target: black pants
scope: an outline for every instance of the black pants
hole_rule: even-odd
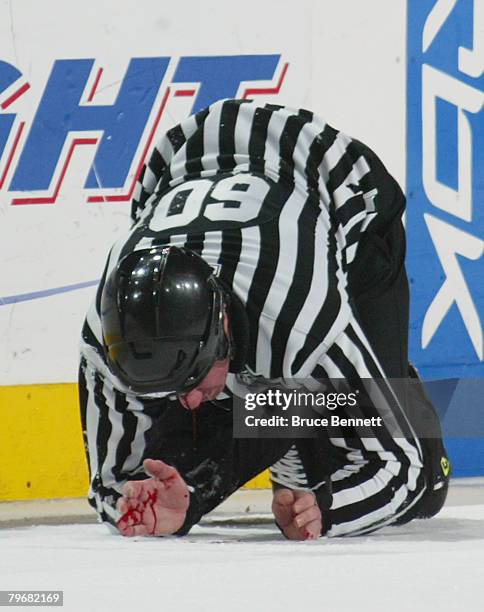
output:
[[[179,533],[185,533],[203,516],[248,481],[280,459],[295,445],[306,471],[313,483],[322,481],[329,465],[334,472],[338,459],[327,439],[233,439],[231,400],[204,403],[194,415],[185,410],[176,402],[172,402],[157,421],[147,442],[146,457],[160,458],[176,466],[187,482],[194,487],[186,523]],[[389,378],[405,378],[409,376],[407,335],[408,331],[409,295],[404,263],[405,251],[405,236],[401,222],[398,217],[383,231],[366,235],[360,245],[356,262],[348,272],[350,293],[353,297],[353,309],[356,313],[360,324]],[[426,493],[399,522],[404,522],[418,516],[433,516],[444,504],[448,481],[442,482],[441,458],[445,455],[440,436],[440,425],[431,405],[419,384],[413,402],[433,420],[435,433],[430,440],[420,440],[423,447]],[[325,517],[331,505],[331,489],[326,485],[316,492],[318,502]],[[434,484],[441,483],[434,492]]]

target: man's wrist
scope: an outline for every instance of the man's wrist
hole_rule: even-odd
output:
[[[190,498],[189,506],[188,506],[183,524],[181,526],[178,530],[173,533],[173,535],[180,536],[186,535],[195,524],[198,523],[202,515],[199,510],[199,506],[197,502],[197,497],[196,493],[195,488],[187,483],[187,487],[189,492]]]

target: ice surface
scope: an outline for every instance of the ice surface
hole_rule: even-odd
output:
[[[402,527],[387,528],[366,537],[298,542],[285,541],[273,525],[197,525],[186,538],[145,538],[127,539],[110,533],[101,525],[72,525],[27,527],[0,530],[0,589],[64,590],[64,611],[187,611],[271,612],[276,610],[375,611],[484,611],[484,505],[445,507],[438,517],[425,521],[414,521]]]

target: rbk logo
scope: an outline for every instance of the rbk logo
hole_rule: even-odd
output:
[[[473,0],[473,11],[471,49],[460,45],[457,50],[457,70],[455,76],[433,66],[431,61],[422,65],[422,115],[423,123],[422,146],[423,151],[422,178],[427,197],[434,207],[469,224],[473,221],[474,184],[473,167],[474,147],[479,147],[483,115],[484,93],[481,89],[484,66],[484,43],[479,33],[484,25],[484,0]],[[484,343],[482,329],[478,313],[459,263],[458,256],[472,260],[479,260],[484,252],[484,241],[470,232],[460,229],[432,214],[425,214],[424,217],[446,278],[425,314],[422,330],[422,343],[424,348],[428,345],[454,302],[460,313],[478,358],[482,361],[484,357]],[[439,36],[451,14],[456,8],[457,0],[440,0],[435,3],[426,20],[422,36],[422,47],[425,54],[434,44],[439,45]],[[438,177],[438,143],[443,140],[445,130],[455,132],[456,168],[455,186],[450,186]],[[455,109],[454,127],[451,120],[438,117],[438,101],[442,101]]]
[[[81,145],[91,145],[94,150],[93,160],[84,182],[88,202],[129,201],[139,172],[152,144],[160,120],[171,98],[192,99],[188,113],[198,111],[219,99],[239,96],[248,98],[255,94],[278,94],[289,65],[280,63],[280,55],[244,55],[240,56],[164,57],[132,58],[121,81],[113,86],[118,90],[113,104],[99,104],[95,98],[105,85],[104,70],[92,59],[59,59],[54,62],[30,125],[16,112],[16,106],[39,85],[26,81],[16,67],[0,60],[0,190],[11,193],[11,204],[51,204],[56,201],[75,148]],[[260,87],[240,87],[243,82],[263,81]]]
[[[483,184],[482,180],[484,132],[484,0],[409,0],[408,75],[408,142],[407,175],[409,202],[408,226],[410,279],[414,282],[413,305],[412,342],[416,348],[418,365],[433,368],[432,376],[469,376],[470,372],[484,372],[484,338],[482,317],[484,298],[482,278],[484,247]]]

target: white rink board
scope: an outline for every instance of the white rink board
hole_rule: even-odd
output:
[[[75,381],[78,338],[84,314],[94,293],[94,286],[35,299],[26,299],[32,294],[95,281],[100,276],[109,246],[129,228],[129,202],[87,202],[88,196],[127,193],[146,144],[192,111],[194,96],[176,96],[177,89],[200,91],[199,81],[172,84],[182,57],[280,55],[273,79],[243,81],[232,95],[241,96],[250,88],[279,89],[278,93],[255,94],[262,100],[314,110],[332,125],[364,141],[377,151],[393,174],[403,184],[405,172],[405,0],[368,0],[363,3],[353,0],[302,0],[296,4],[285,0],[247,0],[238,6],[218,0],[183,0],[170,4],[169,11],[160,1],[146,0],[136,4],[107,0],[87,0],[79,5],[61,0],[0,2],[0,59],[19,71],[19,78],[0,93],[0,123],[9,114],[16,115],[0,158],[0,263],[0,385]],[[70,131],[49,185],[45,190],[24,190],[29,186],[28,171],[21,190],[12,187],[55,61],[94,60],[79,108],[114,105],[131,58],[168,57],[169,61],[124,184],[113,189],[85,189],[85,182],[104,130]],[[15,199],[52,196],[58,183],[60,187],[53,203],[12,205]],[[75,147],[67,165],[69,147],[76,137],[98,142]],[[11,98],[25,82],[30,88],[12,102]],[[15,148],[14,141],[21,122],[25,123]],[[96,88],[95,81],[99,68],[104,69]],[[41,167],[45,160],[40,153],[35,160]],[[157,113],[164,102],[163,111],[156,125]],[[53,111],[53,121],[63,119]]]

